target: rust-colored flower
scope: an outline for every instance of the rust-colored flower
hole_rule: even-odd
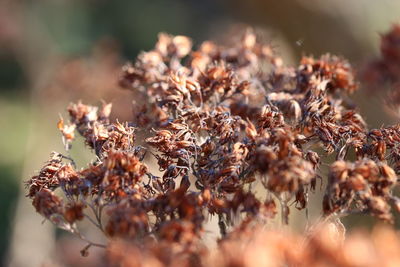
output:
[[[374,240],[359,236],[343,241],[344,229],[339,219],[350,214],[368,214],[390,223],[394,222],[394,213],[400,210],[400,200],[394,193],[400,171],[400,125],[369,129],[363,118],[347,100],[358,87],[350,62],[327,53],[319,58],[303,57],[297,67],[286,66],[269,45],[262,44],[253,30],[247,30],[239,41],[226,47],[207,41],[194,48],[189,37],[160,34],[154,49],[140,54],[136,61],[123,66],[119,84],[133,93],[134,113],[129,121],[118,121],[111,116],[111,104],[104,103],[99,107],[77,103],[68,105],[69,122],[59,121],[58,126],[68,151],[79,133],[96,157],[85,167],[79,170],[71,157],[55,153],[41,170],[27,182],[28,194],[38,212],[57,225],[84,239],[89,244],[83,251],[94,245],[108,248],[107,255],[110,265],[141,266],[371,266],[380,261],[383,249]],[[261,229],[280,211],[283,223],[288,224],[291,207],[306,211],[311,194],[318,190],[317,181],[327,182],[323,201],[321,219],[326,225],[317,227],[305,236],[275,232],[264,233]],[[110,242],[104,245],[87,240],[78,229],[80,220],[86,220],[99,229]],[[218,224],[220,237],[214,253],[205,248],[203,240],[209,218]],[[384,37],[382,51],[386,58],[396,58],[396,31]],[[398,248],[398,236],[387,231],[387,238]],[[324,164],[330,167],[327,175],[324,170]],[[353,253],[369,258],[352,257]],[[399,257],[392,255],[394,263]],[[358,243],[363,250],[357,251]]]

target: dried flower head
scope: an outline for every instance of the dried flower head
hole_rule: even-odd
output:
[[[318,179],[325,180],[320,167],[322,162],[329,162],[328,154],[337,158],[330,166],[323,205],[323,219],[338,227],[340,217],[354,213],[366,213],[393,223],[392,205],[398,210],[400,201],[393,193],[400,167],[399,125],[370,130],[356,109],[344,101],[359,87],[349,62],[337,56],[325,55],[319,58],[304,57],[297,68],[285,65],[269,46],[261,43],[253,31],[247,30],[240,41],[228,47],[206,41],[195,50],[189,37],[160,34],[154,50],[141,53],[136,61],[123,66],[119,84],[131,91],[136,101],[136,112],[130,121],[122,122],[110,120],[112,105],[104,103],[100,108],[79,103],[68,106],[70,120],[67,124],[61,119],[58,124],[68,151],[73,143],[76,132],[83,137],[87,146],[95,152],[96,159],[83,169],[77,170],[73,160],[60,154],[54,154],[38,175],[34,176],[27,182],[28,194],[38,212],[61,227],[84,238],[79,231],[78,222],[86,218],[111,240],[108,250],[109,261],[129,265],[138,260],[140,265],[163,265],[205,266],[209,262],[219,266],[248,266],[271,265],[306,266],[325,265],[358,266],[340,246],[338,242],[319,237],[326,231],[307,239],[307,250],[301,247],[297,235],[286,238],[279,234],[273,234],[271,238],[253,236],[261,225],[276,215],[279,202],[283,223],[288,223],[291,201],[298,210],[307,208],[310,193],[315,192]],[[221,236],[217,251],[223,256],[216,258],[204,248],[202,241],[207,219],[216,216]],[[256,192],[256,184],[263,186],[262,194]],[[65,196],[63,200],[55,194],[56,189]],[[90,245],[103,246],[85,239]],[[293,253],[293,243],[299,251]],[[254,240],[242,250],[241,246]],[[265,248],[268,254],[260,253]]]

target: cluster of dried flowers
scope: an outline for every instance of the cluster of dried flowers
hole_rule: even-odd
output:
[[[400,66],[400,24],[394,24],[390,30],[386,33],[381,35],[381,44],[380,46],[381,58],[376,59],[369,63],[366,69],[365,77],[368,81],[373,83],[380,84],[384,83],[388,81],[393,82],[399,82]]]
[[[350,65],[346,60],[327,54],[319,58],[304,57],[297,68],[285,66],[281,58],[274,53],[270,46],[260,43],[250,29],[233,46],[225,47],[206,40],[194,51],[190,38],[161,34],[153,51],[140,54],[135,63],[124,66],[120,81],[121,86],[133,91],[135,112],[131,121],[122,122],[110,120],[111,103],[96,107],[79,103],[68,106],[70,120],[67,124],[61,119],[58,123],[67,151],[78,132],[96,155],[96,160],[84,169],[76,169],[74,161],[69,157],[55,152],[39,173],[27,182],[30,197],[37,211],[58,226],[82,237],[76,222],[86,218],[97,227],[110,239],[119,241],[110,245],[111,258],[122,263],[132,257],[153,266],[181,262],[190,265],[203,265],[199,259],[208,250],[201,241],[204,225],[211,216],[217,216],[221,235],[218,251],[223,254],[221,266],[231,266],[236,261],[234,251],[239,251],[241,242],[245,243],[249,225],[261,225],[277,214],[280,206],[283,223],[288,222],[291,201],[300,210],[306,208],[310,192],[316,190],[318,180],[325,180],[320,169],[321,162],[332,154],[337,160],[331,164],[323,204],[323,217],[328,221],[336,221],[338,217],[353,213],[367,213],[389,222],[393,222],[392,207],[400,210],[400,201],[392,192],[398,181],[396,176],[400,171],[400,125],[370,130],[347,97],[358,88]],[[279,236],[272,236],[272,242],[258,236],[254,244],[263,243],[255,251],[273,244],[271,250],[282,248],[286,264],[297,264],[299,255],[291,255],[290,240],[283,242]],[[322,250],[322,258],[336,253],[334,247],[317,243],[325,240],[311,240],[312,250]],[[103,246],[89,241],[83,253],[92,245]],[[120,254],[131,250],[128,256]]]
[[[285,231],[264,231],[257,227],[247,227],[236,229],[224,239],[218,243],[218,247],[210,253],[199,253],[182,257],[179,250],[167,243],[148,243],[143,247],[125,241],[119,240],[111,243],[107,253],[110,262],[120,263],[116,266],[127,266],[131,267],[142,266],[220,266],[226,267],[231,266],[245,266],[252,267],[263,266],[267,267],[286,266],[297,266],[301,267],[312,266],[324,266],[365,267],[382,266],[387,267],[400,265],[400,258],[398,252],[400,248],[400,236],[391,229],[378,227],[370,234],[360,231],[352,233],[343,240],[342,233],[337,231],[336,225],[319,225],[310,231],[306,239],[301,235],[295,234]]]

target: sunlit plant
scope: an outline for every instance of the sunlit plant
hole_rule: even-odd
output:
[[[368,214],[393,224],[393,209],[400,210],[400,201],[392,192],[398,182],[400,126],[396,125],[370,130],[349,98],[359,87],[349,62],[339,57],[327,54],[319,58],[303,57],[297,67],[286,66],[270,45],[261,44],[252,30],[248,30],[239,41],[230,46],[222,46],[210,41],[203,42],[195,50],[189,37],[160,34],[154,50],[140,54],[135,62],[123,66],[119,83],[122,87],[132,91],[132,98],[135,102],[134,113],[130,121],[121,122],[110,118],[112,105],[104,103],[100,108],[79,103],[68,106],[69,122],[60,119],[58,125],[67,153],[54,153],[41,171],[27,182],[28,194],[37,212],[53,223],[85,240],[88,245],[81,251],[85,256],[92,245],[106,248],[108,265],[135,266],[149,265],[156,266],[261,266],[268,262],[273,266],[314,266],[320,264],[340,266],[365,266],[347,254],[351,249],[351,238],[342,245],[344,230],[339,218],[352,214]],[[326,226],[315,226],[306,237],[267,233],[261,228],[279,212],[282,224],[288,224],[291,205],[300,210],[307,209],[310,194],[317,190],[324,190],[320,221],[326,222]],[[68,152],[77,133],[83,137],[88,148],[94,152],[94,160],[86,167],[79,170]],[[217,249],[211,252],[202,241],[205,224],[214,217],[218,221],[219,237]],[[103,233],[108,243],[100,244],[87,239],[80,230],[77,223],[85,219]],[[380,261],[382,239],[363,239],[362,242],[373,248],[368,263]],[[400,249],[399,240],[390,230],[379,230]],[[321,170],[321,162],[329,162],[332,157],[327,176]],[[400,54],[399,44],[393,48]]]

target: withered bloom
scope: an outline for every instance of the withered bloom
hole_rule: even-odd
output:
[[[28,181],[29,196],[38,212],[49,219],[56,214],[75,235],[79,232],[77,222],[86,218],[112,241],[108,251],[109,260],[129,266],[134,259],[120,252],[121,249],[129,251],[142,263],[133,266],[151,264],[162,266],[206,266],[209,259],[217,266],[257,266],[255,259],[262,254],[260,248],[267,249],[272,265],[304,266],[323,265],[356,266],[335,242],[330,243],[315,236],[308,239],[307,248],[321,256],[317,259],[299,246],[299,253],[293,252],[292,242],[299,244],[297,237],[284,238],[278,234],[271,237],[272,248],[268,246],[267,238],[255,237],[257,247],[246,245],[243,258],[240,244],[251,240],[245,235],[257,233],[255,229],[276,215],[280,205],[283,224],[288,222],[291,202],[299,210],[307,208],[310,193],[316,190],[317,179],[328,179],[323,204],[323,219],[339,226],[338,217],[354,213],[366,213],[393,223],[392,204],[398,209],[400,201],[393,194],[393,189],[398,183],[397,174],[400,170],[400,129],[398,125],[370,130],[359,113],[344,101],[359,87],[349,62],[339,57],[327,54],[319,58],[304,57],[296,67],[285,66],[281,58],[275,55],[271,47],[261,43],[252,31],[248,30],[239,42],[227,47],[206,41],[195,50],[189,37],[161,34],[153,50],[141,53],[136,61],[123,66],[119,84],[132,91],[135,101],[135,113],[130,121],[122,122],[110,120],[111,104],[104,104],[100,108],[79,103],[68,106],[69,122],[59,121],[58,126],[69,149],[77,131],[96,155],[95,161],[79,171],[69,157],[55,153],[39,173]],[[216,215],[222,236],[216,250],[223,256],[216,260],[203,246],[202,239],[207,219]],[[328,161],[328,154],[336,157],[326,178],[320,170],[320,163]],[[264,186],[262,195],[256,191],[256,184]],[[65,194],[62,202],[56,191]],[[355,160],[350,160],[349,152],[355,154]],[[337,252],[341,257],[332,259]]]

